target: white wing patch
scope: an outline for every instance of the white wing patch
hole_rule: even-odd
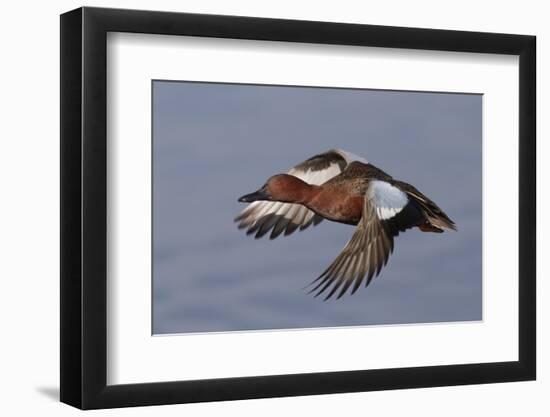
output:
[[[293,168],[288,171],[288,174],[292,175],[300,179],[309,184],[316,185],[320,185],[341,173],[341,169],[337,163],[331,163],[326,169],[314,171],[310,170],[304,171]]]
[[[376,210],[377,216],[382,220],[386,220],[395,216],[405,207],[409,200],[407,196],[404,192],[385,181],[376,180],[371,182],[367,191],[367,197],[373,204]]]

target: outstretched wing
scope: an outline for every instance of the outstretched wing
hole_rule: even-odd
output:
[[[284,232],[285,236],[293,233],[298,229],[303,230],[312,225],[316,225],[324,219],[303,206],[298,204],[264,201],[256,201],[248,205],[234,220],[239,223],[239,229],[247,229],[247,234],[254,234],[259,239],[271,231],[270,239],[274,239]],[[291,169],[287,173],[299,178],[309,184],[320,185],[341,173],[351,161],[360,158],[341,150],[332,150],[316,155],[302,162]]]
[[[369,284],[374,276],[378,275],[393,251],[393,238],[401,231],[413,226],[422,217],[415,204],[411,202],[407,194],[385,181],[374,180],[370,182],[365,194],[362,217],[352,237],[332,264],[312,283],[313,287],[310,292],[316,292],[315,297],[328,290],[325,300],[331,297],[339,290],[338,299],[353,285],[351,294],[355,293],[366,277],[365,286]]]

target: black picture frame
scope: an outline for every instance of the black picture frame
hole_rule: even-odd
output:
[[[536,143],[535,137],[536,77],[536,38],[532,36],[288,20],[163,12],[92,8],[84,7],[61,15],[61,347],[61,401],[82,409],[105,408],[351,392],[533,380],[536,376]],[[106,37],[108,32],[121,32],[277,41],[518,55],[519,62],[519,361],[505,362],[298,374],[117,385],[107,385],[106,301],[107,185]]]

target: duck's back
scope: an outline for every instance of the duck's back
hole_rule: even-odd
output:
[[[323,188],[345,191],[353,195],[363,195],[365,194],[370,182],[374,180],[392,181],[392,177],[380,169],[369,163],[354,161],[347,166],[345,170],[338,175],[323,184]]]

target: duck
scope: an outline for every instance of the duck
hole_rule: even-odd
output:
[[[422,232],[439,233],[457,229],[455,222],[435,203],[411,184],[395,179],[363,158],[341,149],[332,149],[311,157],[293,167],[286,172],[271,176],[258,190],[238,198],[238,202],[249,203],[234,219],[240,229],[245,229],[247,234],[259,239],[268,234],[270,239],[293,234],[297,230],[303,231],[326,220],[357,227],[350,239],[332,263],[314,280],[306,288],[316,297],[324,293],[326,301],[334,296],[338,299],[348,292],[353,295],[363,283],[368,286],[373,278],[378,276],[393,252],[395,236],[414,227]]]

